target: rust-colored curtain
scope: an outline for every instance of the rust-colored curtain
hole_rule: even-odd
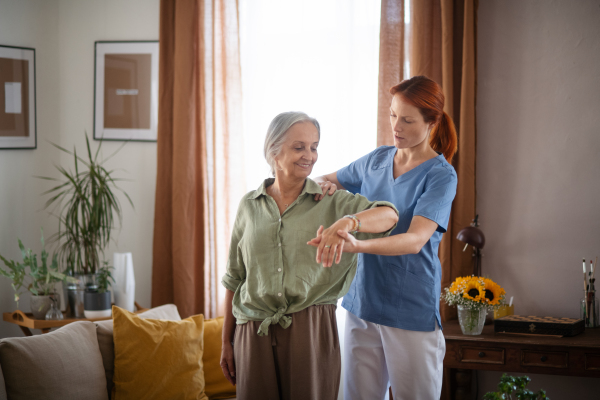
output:
[[[222,314],[224,293],[219,281],[225,267],[230,225],[235,207],[243,178],[231,171],[239,170],[241,146],[241,95],[239,49],[239,13],[237,0],[161,0],[160,9],[159,111],[157,154],[157,178],[153,251],[152,306],[175,303],[182,317],[203,313],[208,317]]]
[[[463,244],[456,239],[458,231],[470,224],[475,215],[476,205],[475,167],[476,157],[476,30],[478,0],[424,0],[412,1],[410,5],[410,24],[404,24],[404,0],[382,0],[379,94],[378,145],[392,143],[389,124],[388,111],[391,100],[388,90],[405,76],[426,75],[440,84],[445,96],[445,110],[455,122],[458,135],[458,151],[453,160],[458,177],[457,193],[453,205],[448,230],[441,243],[439,255],[442,265],[442,288],[448,287],[457,276],[472,275],[473,264],[471,251],[462,252]],[[440,310],[443,322],[457,318],[456,309],[442,303]],[[445,374],[442,398],[449,398],[448,375]],[[405,65],[410,65],[406,72]]]

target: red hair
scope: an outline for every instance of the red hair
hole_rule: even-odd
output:
[[[445,99],[440,86],[434,81],[424,76],[415,76],[411,78],[403,81],[399,84],[389,89],[392,95],[399,94],[404,101],[418,108],[426,123],[434,123],[430,138],[430,146],[437,152],[442,153],[448,162],[450,163],[457,150],[457,136],[455,126],[451,118],[443,110]]]

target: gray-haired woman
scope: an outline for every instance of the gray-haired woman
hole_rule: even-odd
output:
[[[397,210],[389,202],[370,202],[364,197],[340,190],[318,202],[314,200],[315,194],[323,193],[320,186],[308,178],[317,159],[320,129],[317,121],[301,112],[286,112],[278,115],[270,124],[265,141],[264,153],[275,178],[266,179],[257,190],[251,191],[241,199],[233,229],[227,271],[221,282],[227,289],[221,365],[226,378],[237,387],[237,399],[335,399],[339,390],[341,366],[335,311],[337,300],[347,292],[356,271],[357,259],[356,254],[343,254],[343,239],[337,234],[338,230],[355,233],[365,238],[389,235],[398,219]],[[314,249],[306,244],[318,240],[323,252],[322,258],[316,260]],[[330,227],[325,231],[320,223]],[[319,239],[313,239],[318,231]]]

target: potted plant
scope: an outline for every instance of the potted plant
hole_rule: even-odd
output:
[[[67,292],[70,315],[77,317],[84,317],[84,292],[86,288],[91,289],[97,288],[96,275],[101,265],[100,256],[109,244],[116,221],[121,225],[122,209],[115,192],[117,190],[122,192],[133,207],[132,199],[115,183],[121,179],[113,178],[113,171],[106,170],[103,164],[120,150],[122,146],[104,160],[98,160],[102,141],[94,154],[92,154],[89,139],[86,133],[87,159],[79,157],[75,148],[72,152],[53,143],[56,148],[73,156],[74,170],[68,170],[60,166],[56,167],[62,175],[61,179],[46,177],[39,178],[60,182],[60,183],[43,194],[51,196],[46,203],[45,208],[58,209],[59,229],[52,239],[59,243],[58,250],[59,259],[65,266],[65,272],[69,275],[77,277],[80,285],[68,285]]]
[[[90,287],[85,289],[84,300],[84,311],[85,317],[89,319],[98,318],[106,318],[112,316],[111,301],[111,293],[108,289],[114,281],[112,274],[113,267],[110,266],[105,262],[103,266],[97,270],[96,279],[97,287],[95,288]]]
[[[537,392],[533,392],[525,387],[532,380],[526,376],[518,377],[508,376],[505,372],[502,376],[498,385],[498,392],[488,392],[483,396],[483,400],[541,400],[543,399],[550,400],[546,395],[545,391],[541,389]]]
[[[442,296],[448,305],[457,305],[459,324],[464,335],[477,335],[481,334],[485,320],[486,315],[488,310],[497,309],[505,304],[505,290],[490,279],[476,276],[469,277],[458,277],[449,288],[444,288],[445,292]]]
[[[13,260],[9,260],[0,255],[0,258],[8,269],[0,268],[0,275],[4,276],[12,280],[12,286],[15,292],[15,300],[18,304],[21,294],[21,290],[24,286],[32,294],[31,301],[31,310],[35,319],[45,319],[46,313],[50,309],[52,302],[52,296],[56,296],[55,287],[56,282],[65,281],[72,283],[76,283],[76,279],[68,276],[59,272],[57,256],[56,254],[52,257],[52,261],[48,264],[48,254],[45,249],[45,244],[42,230],[42,250],[40,258],[41,264],[38,264],[38,260],[37,255],[30,250],[25,248],[20,239],[17,240],[22,254],[23,262],[17,262]]]

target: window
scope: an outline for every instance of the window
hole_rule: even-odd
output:
[[[245,183],[248,190],[255,189],[270,173],[263,155],[264,139],[270,120],[283,111],[303,111],[319,120],[321,127],[321,141],[319,147],[319,159],[314,168],[312,177],[335,171],[370,151],[376,147],[380,2],[371,0],[242,0],[240,4],[240,25],[244,128]]]

